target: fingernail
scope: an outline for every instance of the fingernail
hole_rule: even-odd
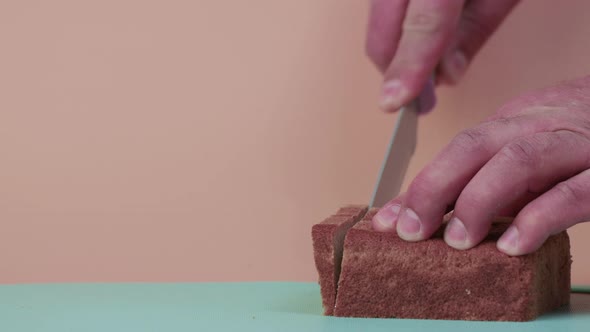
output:
[[[380,105],[383,110],[389,112],[393,112],[400,108],[403,104],[408,93],[406,89],[400,80],[394,79],[387,82],[383,85],[382,97]]]
[[[514,226],[510,226],[504,233],[500,238],[497,243],[497,248],[509,255],[518,255],[519,230]]]
[[[450,246],[457,249],[466,249],[467,241],[467,234],[466,229],[463,223],[456,217],[452,217],[447,226],[445,230],[444,238],[446,243]]]
[[[453,83],[457,83],[461,79],[465,72],[467,67],[467,59],[464,54],[460,51],[456,51],[446,58],[444,62],[446,72]]]
[[[397,220],[401,206],[396,204],[382,209],[373,217],[373,226],[375,230],[384,232],[388,231],[392,231],[395,227],[395,223]]]
[[[403,239],[407,241],[414,241],[419,240],[419,238],[421,227],[421,222],[418,216],[412,209],[406,208],[401,214],[398,221],[397,226],[397,232],[399,236]]]

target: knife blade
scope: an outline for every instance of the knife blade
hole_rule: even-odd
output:
[[[389,144],[380,170],[369,206],[372,207],[381,207],[399,194],[408,167],[417,145],[417,138],[418,120],[419,114],[423,114],[430,111],[435,105],[434,84],[431,80],[419,96],[415,99],[403,107],[399,112]]]

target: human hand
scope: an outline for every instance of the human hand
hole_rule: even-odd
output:
[[[366,40],[366,53],[384,75],[384,82],[382,94],[381,107],[386,111],[392,112],[417,97],[429,78],[434,72],[438,83],[453,84],[460,80],[468,65],[485,42],[517,3],[517,0],[371,0],[369,22]]]
[[[510,255],[520,255],[530,253],[538,249],[548,237],[581,222],[590,220],[590,76],[528,93],[502,106],[496,114],[477,126],[460,132],[414,179],[405,193],[386,204],[373,219],[373,228],[379,231],[396,231],[404,240],[415,241],[427,239],[440,227],[448,206],[454,206],[451,219],[445,229],[444,238],[449,245],[458,249],[470,249],[484,239],[488,232],[493,218],[497,216],[515,216],[512,224],[497,242],[498,250]]]

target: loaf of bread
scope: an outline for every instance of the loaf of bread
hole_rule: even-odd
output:
[[[548,238],[542,247],[532,254],[516,257],[507,256],[496,248],[496,241],[509,224],[505,222],[494,223],[487,238],[476,247],[468,250],[456,250],[446,244],[442,237],[442,228],[430,239],[418,242],[408,242],[399,238],[395,233],[385,233],[374,231],[371,226],[371,219],[377,209],[372,209],[365,214],[366,206],[344,207],[339,212],[313,227],[312,234],[316,267],[318,271],[325,314],[346,317],[365,317],[497,321],[528,321],[569,303],[571,262],[569,238],[565,231]],[[350,211],[348,215],[341,211]]]

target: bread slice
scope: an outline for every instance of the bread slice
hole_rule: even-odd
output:
[[[319,273],[319,281],[323,303],[324,311],[326,315],[332,315],[337,291],[337,286],[340,273],[343,249],[344,238],[348,230],[364,216],[367,211],[367,206],[358,205],[349,205],[340,209],[333,215],[312,227],[312,235],[315,265]]]
[[[489,236],[475,248],[462,251],[451,248],[444,242],[441,229],[429,240],[417,242],[406,242],[393,233],[373,232],[370,219],[378,209],[372,209],[346,233],[339,279],[331,292],[322,291],[324,304],[330,306],[336,295],[333,315],[345,317],[363,317],[466,320],[495,321],[528,321],[569,303],[571,262],[569,238],[566,231],[549,237],[542,247],[532,254],[516,257],[510,257],[497,250],[495,242],[508,226],[507,222],[497,222],[492,226]],[[337,278],[337,273],[329,274],[324,263],[323,269],[317,269],[326,286],[326,279]],[[321,242],[322,232],[316,233],[314,242]],[[337,271],[336,265],[331,271]]]

